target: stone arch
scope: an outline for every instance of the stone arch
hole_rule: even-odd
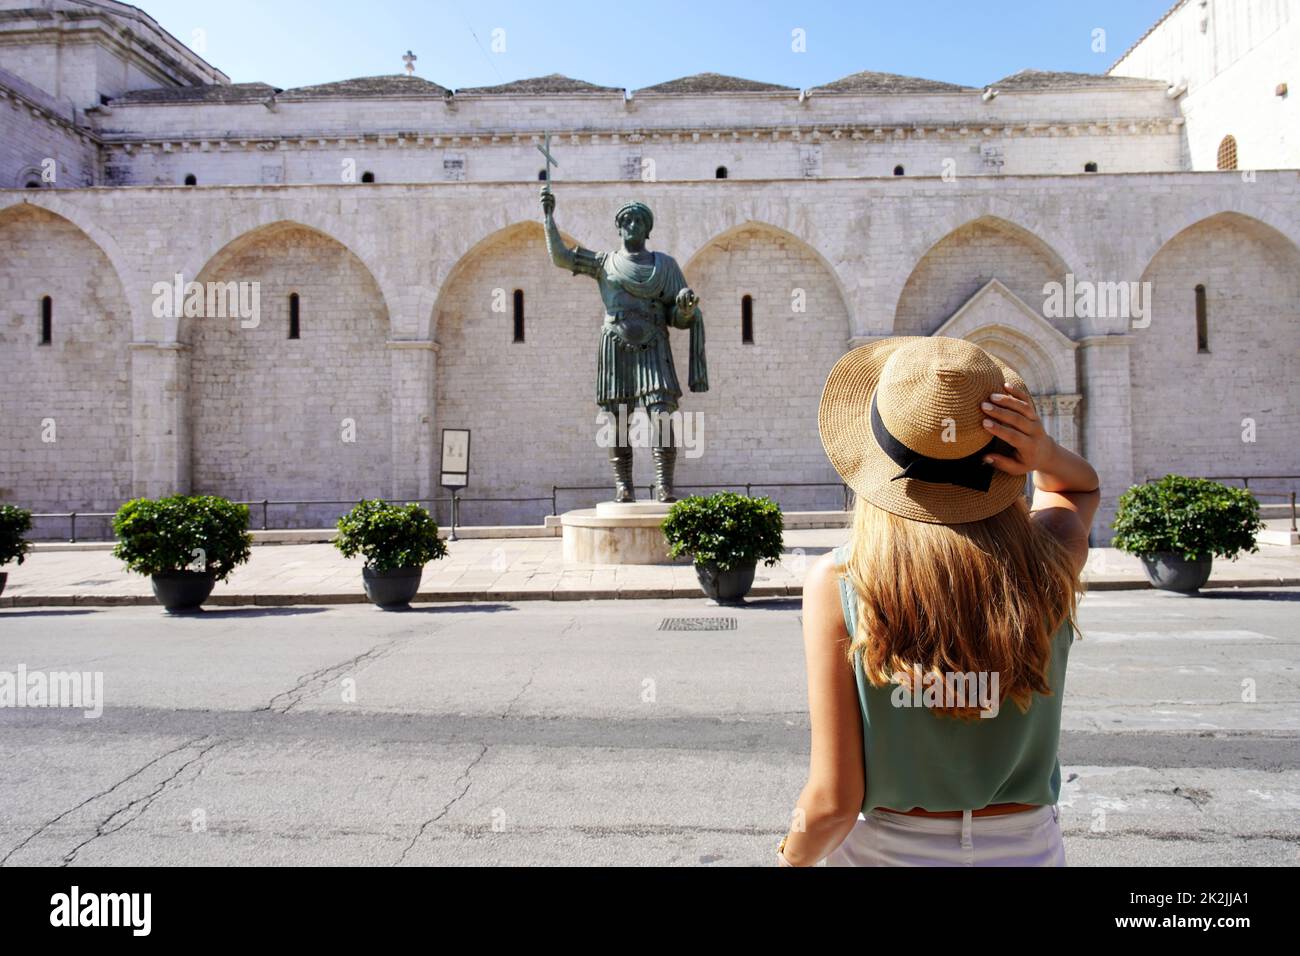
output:
[[[962,337],[966,340],[979,346],[1003,361],[1021,375],[1033,395],[1055,394],[1058,390],[1050,358],[1037,343],[1017,331],[1001,325],[985,325]]]
[[[44,188],[43,171],[40,166],[30,165],[21,169],[15,176],[12,183],[13,188],[19,189],[30,188],[32,183],[38,184],[38,188]]]
[[[1223,191],[1197,199],[1188,198],[1163,209],[1153,229],[1140,231],[1132,238],[1136,245],[1133,262],[1149,264],[1171,241],[1192,227],[1211,220],[1235,224],[1249,232],[1257,231],[1260,236],[1272,236],[1293,247],[1300,246],[1300,234],[1296,222],[1279,214],[1277,204],[1260,204],[1249,197],[1250,188],[1233,190],[1225,203]]]
[[[378,288],[386,310],[391,317],[394,306],[401,298],[400,287],[382,267],[384,256],[375,237],[364,232],[351,234],[344,219],[333,221],[307,215],[308,209],[300,205],[294,207],[292,215],[280,215],[277,210],[266,211],[263,215],[250,219],[235,217],[223,221],[221,229],[206,242],[190,250],[177,269],[186,282],[194,280],[230,249],[235,248],[260,235],[270,236],[286,228],[304,229],[318,234],[345,248],[364,268]],[[154,332],[162,342],[178,342],[178,320],[168,316]],[[173,279],[170,275],[157,278],[167,281]]]
[[[81,206],[65,201],[53,190],[33,190],[18,201],[0,208],[0,223],[8,216],[17,214],[29,207],[39,208],[72,224],[93,243],[108,262],[127,300],[132,336],[139,341],[143,335],[143,316],[148,314],[146,289],[141,282],[131,281],[137,272],[112,234],[86,215]]]
[[[235,499],[354,501],[362,497],[386,497],[392,488],[392,375],[388,350],[389,320],[383,293],[370,270],[348,247],[321,231],[295,222],[281,221],[254,230],[225,245],[195,276],[200,285],[246,284],[249,303],[256,294],[257,315],[253,317],[187,317],[179,322],[175,335],[191,348],[189,386],[192,482],[195,492],[220,494]],[[278,509],[276,518],[290,525],[329,526],[346,505]],[[295,292],[301,297],[301,333],[299,339],[288,339],[289,300]]]
[[[1141,276],[1150,290],[1150,305],[1144,326],[1132,328],[1130,370],[1134,475],[1137,480],[1171,472],[1195,475],[1300,474],[1300,453],[1293,438],[1299,428],[1292,385],[1300,351],[1300,249],[1292,239],[1264,221],[1236,212],[1222,210],[1183,227],[1154,255]],[[1209,350],[1199,351],[1195,306],[1197,285],[1205,287]]]
[[[422,339],[436,339],[438,335],[438,318],[443,309],[447,291],[466,270],[473,268],[487,252],[505,243],[521,242],[540,250],[540,259],[535,262],[520,261],[519,265],[525,275],[553,267],[545,250],[545,234],[542,224],[536,221],[524,220],[505,225],[463,248],[454,258],[437,270],[439,274],[433,286],[438,292],[434,295],[424,294],[425,301],[420,310],[421,323],[417,336]],[[570,247],[577,244],[575,239],[562,229],[561,238]],[[503,277],[502,286],[510,283]]]
[[[1167,238],[1156,239],[1154,248],[1145,258],[1147,264],[1143,271],[1144,278],[1157,255],[1164,251],[1174,242],[1198,227],[1218,225],[1233,229],[1243,235],[1255,238],[1273,255],[1280,256],[1284,262],[1300,253],[1300,241],[1290,235],[1287,230],[1294,226],[1276,217],[1271,210],[1255,209],[1248,211],[1236,208],[1212,208],[1208,211],[1203,208],[1190,209],[1175,222],[1171,231],[1166,232]]]
[[[723,231],[701,247],[684,266],[687,280],[699,295],[705,322],[710,384],[708,393],[683,395],[683,406],[699,411],[705,424],[708,453],[683,468],[683,482],[731,483],[742,473],[754,482],[837,481],[821,445],[815,416],[826,375],[847,347],[852,327],[851,311],[832,267],[816,249],[789,231],[762,221],[749,221]],[[837,489],[757,488],[756,494],[768,494],[788,511],[840,507]],[[742,341],[743,297],[751,296],[753,342]],[[679,340],[678,367],[689,357],[685,335]]]
[[[998,216],[986,215],[962,223],[931,244],[911,269],[897,296],[892,333],[899,335],[931,334],[988,282],[997,279],[1023,303],[1041,302],[1045,282],[1064,282],[1070,266],[1055,248],[1029,229]],[[1057,330],[1072,337],[1078,332],[1076,319],[1061,319],[1056,324]]]
[[[823,255],[814,243],[806,237],[791,230],[762,219],[750,218],[733,225],[705,239],[684,259],[680,260],[688,274],[691,266],[705,250],[725,241],[730,237],[749,230],[760,230],[768,232],[786,241],[795,243],[809,254],[821,267],[832,284],[840,301],[851,314],[851,297],[848,293],[836,266]],[[846,330],[846,341],[852,331]]]
[[[131,310],[121,278],[107,251],[77,223],[41,203],[20,202],[0,211],[0,299],[0,375],[5,385],[4,414],[0,419],[0,499],[39,511],[112,511],[130,495],[132,474]],[[52,335],[48,345],[40,342],[41,303],[47,295],[52,303]],[[37,533],[49,533],[53,528],[37,524]],[[90,533],[102,532],[102,527],[82,529]]]
[[[993,278],[933,334],[962,338],[984,348],[1018,372],[1025,381],[1048,431],[1067,448],[1078,451],[1080,401],[1077,344],[1061,333],[998,280]]]

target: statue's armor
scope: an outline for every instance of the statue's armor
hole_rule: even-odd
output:
[[[619,252],[599,253],[579,247],[575,251],[573,273],[590,275],[597,280],[606,312],[602,327],[598,355],[596,402],[603,407],[614,411],[619,404],[655,406],[670,410],[676,408],[682,392],[674,367],[668,328],[674,308],[676,287],[667,287],[659,297],[639,296],[625,287],[626,276],[620,274],[613,260]],[[638,264],[647,277],[651,274],[650,263]],[[659,253],[660,269],[672,259]]]
[[[614,335],[619,346],[632,351],[647,351],[655,338],[667,336],[667,322],[664,316],[664,309],[661,303],[641,300],[620,291],[618,298],[628,300],[616,306],[606,315],[603,327]]]

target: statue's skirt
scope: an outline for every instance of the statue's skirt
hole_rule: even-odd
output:
[[[608,321],[602,326],[597,361],[597,404],[615,413],[618,404],[650,406],[656,403],[665,403],[669,411],[675,408],[682,393],[675,370],[667,328],[662,326],[644,347],[629,348],[610,327]]]

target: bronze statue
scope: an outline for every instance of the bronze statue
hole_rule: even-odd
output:
[[[611,252],[594,252],[581,246],[566,249],[553,218],[555,197],[547,184],[541,191],[547,247],[554,265],[595,278],[605,307],[597,361],[596,403],[607,413],[618,416],[621,405],[627,417],[639,404],[653,422],[668,422],[667,441],[658,427],[653,451],[658,502],[674,502],[672,482],[677,449],[669,416],[676,411],[682,394],[674,366],[667,328],[690,328],[689,388],[693,392],[708,391],[702,316],[695,293],[689,288],[675,259],[664,253],[645,250],[645,242],[654,224],[651,210],[641,202],[629,202],[619,209],[614,219],[622,240],[622,248]],[[616,502],[635,501],[632,479],[633,452],[621,429],[609,455],[616,479]]]

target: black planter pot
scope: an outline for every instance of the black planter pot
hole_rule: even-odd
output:
[[[721,603],[733,603],[741,601],[752,587],[755,574],[756,561],[728,571],[719,570],[713,563],[695,565],[697,577],[707,597]]]
[[[382,572],[375,571],[368,567],[363,567],[363,579],[366,595],[371,601],[382,609],[399,609],[407,607],[418,591],[422,575],[422,567],[405,567]]]
[[[1177,553],[1163,552],[1154,554],[1140,556],[1147,579],[1155,588],[1182,593],[1194,593],[1208,581],[1211,571],[1213,556],[1208,556],[1192,561],[1187,560]]]
[[[169,613],[174,613],[198,610],[211,593],[215,585],[216,575],[210,572],[188,571],[171,571],[151,575],[152,588],[157,599]]]

